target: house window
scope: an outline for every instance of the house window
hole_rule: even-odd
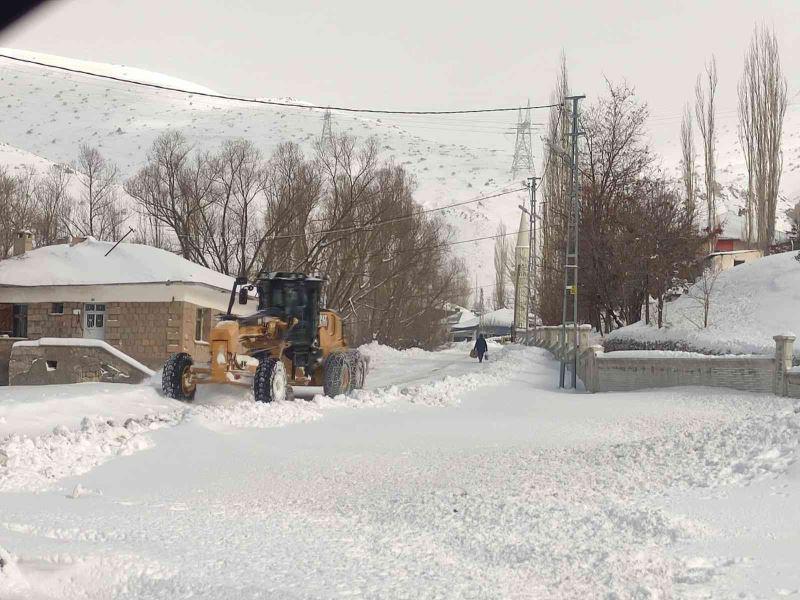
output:
[[[28,306],[25,304],[14,304],[12,313],[13,325],[12,336],[25,338],[28,334],[27,326]]]
[[[64,304],[62,303],[52,303],[51,305],[51,309],[50,313],[54,315],[63,315],[64,313]]]
[[[197,341],[207,341],[206,330],[206,326],[208,318],[208,309],[196,308],[195,334],[194,339]]]
[[[745,260],[738,260],[734,259],[733,265],[736,266],[738,266],[745,263]]]

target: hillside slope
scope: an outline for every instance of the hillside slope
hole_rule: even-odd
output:
[[[147,88],[0,59],[0,94],[4,105],[0,117],[0,142],[55,163],[73,161],[82,142],[96,146],[105,156],[117,163],[124,178],[130,176],[145,163],[147,150],[158,135],[168,129],[181,130],[197,148],[214,149],[227,140],[240,137],[249,138],[268,156],[280,142],[298,142],[308,154],[322,129],[323,110],[256,105]],[[348,133],[362,140],[375,135],[385,158],[406,166],[418,180],[417,200],[429,209],[515,187],[508,172],[510,158],[508,149],[472,147],[461,143],[449,143],[421,137],[391,122],[335,113],[333,131]],[[528,196],[523,192],[443,211],[443,217],[454,228],[453,241],[493,235],[500,221],[515,225],[518,220],[518,204]],[[479,275],[478,285],[492,285],[492,241],[453,245],[454,254],[465,258],[472,272]],[[107,74],[204,91],[203,87],[120,66],[89,64],[89,68]],[[82,69],[88,68],[85,62],[1,48],[0,53]],[[508,115],[512,123],[517,114]]]

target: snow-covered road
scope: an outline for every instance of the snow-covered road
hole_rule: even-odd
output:
[[[264,406],[216,389],[190,408],[164,400],[151,387],[77,386],[59,391],[61,405],[44,410],[41,390],[0,390],[0,431],[17,432],[0,445],[0,598],[595,598],[768,597],[800,590],[799,483],[795,466],[800,420],[786,399],[715,389],[685,389],[594,395],[556,391],[556,365],[542,349],[512,347],[491,350],[491,363],[480,365],[466,357],[464,346],[440,353],[403,352],[372,346],[371,388],[352,399],[323,399]],[[757,506],[789,512],[779,541],[771,545],[768,536],[780,530],[780,518],[759,519]],[[113,423],[100,419],[94,398],[101,398]],[[73,401],[76,413],[62,406]]]

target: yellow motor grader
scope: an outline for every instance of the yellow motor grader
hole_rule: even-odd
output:
[[[320,308],[323,279],[301,273],[281,272],[261,272],[255,284],[249,284],[247,278],[237,278],[231,291],[227,314],[223,315],[211,332],[209,342],[210,360],[208,364],[195,364],[188,352],[172,354],[162,369],[162,390],[167,397],[192,402],[197,385],[211,383],[251,386],[256,400],[262,402],[281,401],[291,396],[291,386],[322,386],[326,395],[335,396],[363,387],[369,362],[356,350],[348,349],[341,318],[335,311]],[[240,317],[231,314],[238,290],[239,304],[246,304],[254,288],[258,295],[258,311],[251,315]]]

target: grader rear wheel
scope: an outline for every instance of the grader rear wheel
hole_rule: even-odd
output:
[[[347,352],[348,357],[351,370],[352,389],[363,389],[368,368],[366,359],[356,350],[352,350]]]
[[[329,355],[324,365],[323,389],[326,396],[333,397],[340,395],[349,393],[353,388],[352,368],[350,363],[349,356],[344,352],[336,352]]]

